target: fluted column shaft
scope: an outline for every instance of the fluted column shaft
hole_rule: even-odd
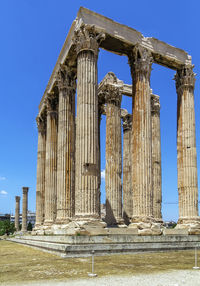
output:
[[[76,86],[74,74],[70,70],[67,66],[61,66],[58,76],[59,99],[58,122],[58,137],[57,160],[57,216],[56,223],[67,223],[74,214],[74,210],[75,208],[74,204],[75,188],[75,96]]]
[[[37,175],[36,196],[36,227],[38,227],[42,225],[44,221],[44,212],[45,192],[45,171],[46,151],[46,118],[39,118],[38,116],[37,120],[38,130],[38,143],[37,164]]]
[[[21,188],[23,189],[23,199],[22,214],[22,231],[27,231],[27,219],[28,203],[28,189],[30,188],[26,187]]]
[[[132,131],[133,140],[132,141],[132,177],[133,199],[133,213],[132,222],[147,221],[151,220],[153,213],[153,204],[152,181],[152,144],[151,109],[150,86],[150,77],[152,58],[148,51],[143,48],[136,46],[133,52],[132,58],[129,59],[131,68],[133,83],[133,107],[132,112],[133,116]]]
[[[162,191],[161,170],[161,152],[160,125],[160,107],[159,96],[151,94],[151,105],[152,127],[152,172],[153,176],[152,176],[153,198],[153,215],[156,220],[161,221],[162,221],[161,205],[162,201]]]
[[[120,223],[122,220],[122,186],[121,182],[122,166],[121,140],[121,113],[120,109],[121,103],[121,94],[118,88],[112,87],[114,88],[108,87],[108,91],[105,96],[106,104],[106,169],[105,173],[106,195],[106,221],[108,225],[112,225]]]
[[[51,106],[53,105],[50,99],[49,100],[47,107],[47,128],[46,151],[46,157],[45,180],[45,219],[44,224],[46,225],[50,225],[55,221],[56,215],[56,199],[57,193],[56,189],[57,183],[57,111],[55,106]]]
[[[15,214],[15,225],[16,231],[19,231],[19,222],[20,208],[20,197],[18,196],[15,197],[16,201]]]
[[[176,81],[176,85],[178,97],[177,112],[177,154],[178,176],[179,207],[179,223],[184,223],[184,221],[191,220],[198,217],[198,194],[197,171],[197,160],[196,147],[195,124],[194,97],[193,91],[194,93],[195,76],[193,72],[192,67],[186,67],[181,70],[178,70],[175,77]]]
[[[100,211],[99,176],[99,160],[98,115],[97,75],[97,66],[98,44],[95,33],[92,28],[89,33],[86,27],[82,27],[77,33],[75,43],[76,41],[77,53],[77,106],[76,129],[76,180],[75,203],[75,216],[80,219],[100,219],[99,209]]]
[[[127,225],[128,224],[129,224],[133,214],[133,200],[132,179],[132,159],[131,161],[132,153],[131,149],[132,145],[131,143],[132,137],[132,116],[128,113],[123,119],[123,217]]]

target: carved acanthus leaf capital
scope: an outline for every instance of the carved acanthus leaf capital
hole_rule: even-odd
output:
[[[145,76],[149,78],[150,76],[152,67],[153,59],[151,52],[145,48],[137,44],[134,48],[131,54],[129,54],[129,63],[131,70],[131,72],[133,79],[136,74],[145,74]]]
[[[15,196],[15,198],[16,202],[20,202],[20,196]]]
[[[46,98],[45,103],[47,111],[47,114],[51,114],[53,116],[55,115],[56,117],[58,105],[58,97],[53,91],[52,93],[48,93],[48,96]]]
[[[66,92],[68,94],[74,94],[76,90],[76,75],[72,69],[66,65],[61,64],[56,76],[56,80],[59,91],[63,91],[65,96]]]
[[[194,89],[195,81],[196,80],[195,77],[196,74],[194,73],[193,68],[195,66],[184,66],[182,69],[178,70],[177,71],[174,78],[176,82],[176,87],[177,91],[181,88],[190,88]]]
[[[130,114],[126,114],[126,115],[122,117],[123,123],[122,127],[123,125],[123,132],[125,132],[132,129],[132,115]]]
[[[46,120],[40,116],[37,116],[36,120],[38,129],[38,132],[42,133],[40,134],[45,134],[46,132]]]
[[[160,111],[160,103],[159,96],[155,95],[152,94],[151,97],[151,112],[154,113],[158,113],[159,115]]]
[[[97,33],[95,29],[95,26],[92,26],[83,24],[74,32],[74,36],[73,41],[76,48],[76,50],[77,54],[81,52],[81,51],[88,50],[92,51],[97,57],[98,54],[99,46],[101,42],[101,41],[105,39],[105,34],[103,33]]]
[[[111,103],[115,105],[120,106],[121,104],[122,95],[120,87],[113,84],[105,84],[99,92],[99,96],[100,98],[104,98],[104,100],[106,104]]]

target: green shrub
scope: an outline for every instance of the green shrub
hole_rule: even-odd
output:
[[[16,229],[15,230],[15,226],[13,222],[12,224],[9,220],[4,220],[6,221],[0,221],[0,235],[4,235],[5,234],[10,235],[8,234],[13,234]]]

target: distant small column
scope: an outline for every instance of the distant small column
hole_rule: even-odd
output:
[[[105,92],[106,110],[106,169],[105,173],[106,193],[106,216],[105,220],[108,225],[114,225],[123,223],[122,214],[122,185],[121,181],[122,169],[122,162],[121,139],[121,109],[120,111],[121,103],[121,93],[119,88],[112,85],[108,85],[106,94]]]
[[[45,171],[46,151],[46,116],[40,117],[42,116],[36,118],[38,129],[38,143],[37,164],[37,175],[36,196],[36,228],[42,225],[44,221],[44,211],[45,191]]]
[[[57,97],[52,94],[47,99],[47,128],[46,151],[46,156],[45,179],[45,218],[44,225],[49,226],[55,222],[57,210],[56,206],[57,192],[57,121]]]
[[[27,230],[27,219],[28,203],[28,192],[29,188],[28,187],[24,187],[22,188],[23,192],[23,200],[22,215],[22,231],[26,232]]]
[[[122,118],[123,120],[123,217],[126,224],[130,224],[133,212],[133,201],[132,182],[132,159],[131,161],[132,152],[131,150],[132,146],[131,142],[132,136],[132,116],[131,114],[127,114]]]
[[[151,106],[152,128],[152,175],[153,197],[153,215],[157,222],[162,222],[161,204],[162,202],[162,191],[161,170],[161,149],[160,128],[160,105],[159,96],[151,94]]]
[[[15,212],[15,225],[16,231],[19,231],[19,221],[20,207],[20,196],[15,196],[16,203]]]

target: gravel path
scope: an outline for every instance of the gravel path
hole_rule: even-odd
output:
[[[56,282],[52,280],[40,282],[25,283],[19,284],[20,283],[14,284],[0,284],[0,285],[13,286],[15,285],[20,286],[112,286],[124,286],[122,285],[129,286],[200,286],[200,270],[184,270],[178,271],[174,270],[169,272],[142,275],[126,276],[111,276],[99,278],[87,278],[80,280],[67,280],[60,282]]]

